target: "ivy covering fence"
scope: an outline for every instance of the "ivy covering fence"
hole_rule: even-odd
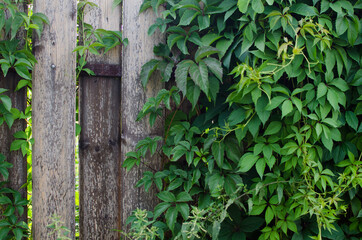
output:
[[[44,2],[39,0],[0,0],[0,239],[71,239],[184,240],[208,239],[217,240],[358,240],[362,238],[362,116],[362,43],[361,0],[142,0],[95,0],[61,0]]]
[[[150,169],[136,185],[147,189],[157,186],[160,203],[151,211],[137,209],[128,220],[131,231],[125,235],[127,239],[255,239],[264,240],[290,239],[294,240],[311,239],[345,239],[356,240],[362,238],[361,184],[362,131],[361,116],[362,112],[361,27],[361,1],[295,0],[284,1],[280,0],[145,0],[140,10],[141,14],[151,8],[158,18],[149,29],[149,36],[159,30],[166,35],[166,43],[154,46],[154,53],[159,57],[148,62],[143,66],[140,77],[145,89],[150,76],[159,76],[159,81],[166,82],[169,87],[160,91],[156,97],[149,98],[139,115],[139,119],[148,116],[151,125],[159,118],[166,117],[164,137],[147,138],[139,142],[133,152],[128,153],[124,166],[131,171],[141,164],[147,164],[147,153],[161,154],[165,170],[157,171]]]

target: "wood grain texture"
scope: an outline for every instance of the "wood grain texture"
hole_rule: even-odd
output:
[[[15,151],[10,151],[11,143],[16,139],[12,136],[19,131],[24,131],[26,127],[26,120],[15,120],[13,125],[10,130],[8,126],[4,121],[4,124],[0,126],[0,153],[5,155],[7,161],[13,164],[13,168],[9,169],[9,184],[6,186],[20,192],[22,197],[25,198],[27,197],[27,188],[21,188],[27,181],[27,166],[26,157],[23,157],[21,150]],[[15,91],[17,85],[19,80],[21,79],[16,73],[11,71],[7,75],[5,78],[0,74],[0,88],[4,88],[10,90],[4,94],[8,95],[11,99],[13,108],[17,108],[18,110],[23,111],[26,109],[26,89],[24,88],[19,91]],[[21,216],[21,220],[27,222],[27,216],[26,212]]]
[[[80,168],[80,239],[89,240],[95,239],[114,240],[119,239],[118,232],[112,231],[112,229],[120,229],[119,215],[120,209],[118,200],[120,196],[119,178],[120,166],[119,160],[120,148],[120,95],[121,83],[119,78],[113,78],[103,79],[95,77],[82,77],[80,81],[80,123],[82,127],[79,152]]]
[[[82,76],[80,80],[80,123],[82,127],[80,139],[80,148],[79,152],[80,166],[80,240],[114,240],[119,239],[119,233],[111,229],[120,229],[120,209],[119,205],[120,191],[120,116],[121,81],[120,78],[98,77],[90,77]],[[85,22],[92,25],[95,29],[100,28],[111,30],[120,31],[121,25],[121,10],[120,6],[112,9],[113,0],[91,0],[99,6],[99,8],[85,8]],[[119,46],[109,51],[106,55],[90,55],[87,60],[89,64],[98,64],[96,63],[120,65],[121,59],[121,48]]]
[[[136,121],[138,113],[142,108],[148,97],[156,96],[158,92],[163,86],[158,77],[150,80],[145,93],[139,78],[142,65],[151,59],[155,57],[153,53],[153,47],[159,43],[164,41],[164,37],[157,31],[153,36],[148,36],[147,32],[150,25],[154,23],[156,16],[151,10],[139,14],[139,10],[143,0],[123,0],[123,36],[129,40],[129,45],[123,49],[122,74],[122,124],[121,128],[122,138],[121,154],[123,161],[127,152],[134,150],[134,147],[138,141],[147,137],[162,136],[163,130],[163,120],[159,119],[156,121],[155,126],[151,128],[147,119],[137,122]],[[157,191],[153,185],[147,194],[143,188],[135,188],[136,182],[141,179],[144,171],[152,170],[141,163],[140,167],[136,167],[129,172],[122,168],[122,228],[126,229],[125,223],[128,216],[137,208],[152,210],[158,202],[156,195]],[[161,161],[160,157],[156,156],[151,158],[148,158],[144,161],[154,169],[161,169]]]
[[[76,104],[75,95],[76,91],[75,84],[75,54],[72,52],[76,45],[76,0],[60,0],[54,1],[34,0],[34,12],[42,12],[50,19],[50,24],[45,26],[42,37],[38,39],[36,35],[33,50],[38,62],[34,67],[33,76],[33,136],[35,141],[33,149],[33,239],[37,240],[50,239],[56,239],[56,235],[49,235],[51,229],[47,228],[51,221],[51,216],[55,214],[60,217],[64,224],[71,232],[69,237],[74,239],[75,225],[75,187],[74,182],[75,176],[74,172],[75,154],[75,108]]]

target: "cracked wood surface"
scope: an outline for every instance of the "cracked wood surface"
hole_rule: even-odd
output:
[[[75,54],[72,52],[76,45],[76,27],[77,23],[76,0],[55,0],[48,1],[34,0],[34,12],[42,12],[50,19],[50,24],[44,26],[44,32],[40,39],[36,35],[33,47],[35,56],[38,61],[34,68],[33,75],[33,135],[35,142],[33,148],[33,203],[32,207],[33,217],[33,240],[56,239],[55,234],[49,235],[51,229],[47,228],[51,221],[51,216],[55,214],[64,222],[63,226],[70,230],[69,238],[74,239],[75,227],[75,187],[74,182],[75,176],[74,172],[75,152],[75,74]]]
[[[80,80],[80,94],[79,99],[80,123],[82,127],[79,152],[80,166],[80,239],[85,240],[114,240],[119,239],[119,233],[111,230],[116,229],[120,229],[120,208],[119,204],[120,194],[120,122],[120,104],[121,82],[120,78],[114,77],[106,77],[82,76]],[[99,8],[90,8],[88,5],[85,11],[85,22],[92,25],[94,29],[101,28],[108,30],[113,30],[120,31],[121,25],[121,8],[119,6],[114,9],[112,7],[113,0],[91,0],[99,6]],[[90,55],[87,60],[89,64],[116,64],[120,65],[121,60],[121,48],[118,46],[103,55]]]
[[[138,141],[146,137],[162,136],[164,120],[158,118],[153,128],[149,126],[148,118],[136,122],[138,113],[142,108],[147,98],[156,96],[158,92],[163,86],[159,78],[150,79],[145,93],[139,78],[142,65],[151,59],[155,57],[153,53],[153,47],[159,43],[164,41],[164,37],[157,31],[153,36],[148,36],[147,32],[150,25],[154,23],[156,18],[155,13],[149,10],[140,14],[139,10],[143,0],[123,0],[123,36],[129,40],[129,45],[123,49],[122,76],[122,107],[121,116],[122,120],[121,133],[122,138],[121,155],[123,161],[127,152],[134,150],[134,147]],[[121,181],[122,187],[122,198],[121,202],[122,214],[122,229],[126,229],[125,223],[128,216],[137,208],[152,210],[158,202],[156,195],[157,191],[155,186],[152,186],[146,194],[143,187],[137,189],[135,186],[138,180],[142,179],[142,173],[146,171],[152,171],[151,169],[142,164],[138,167],[134,167],[129,173],[122,167],[122,177]],[[155,169],[161,169],[161,159],[157,154],[153,157],[148,157],[144,160]]]

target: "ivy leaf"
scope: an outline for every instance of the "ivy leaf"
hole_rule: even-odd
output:
[[[214,58],[206,58],[202,60],[208,67],[211,72],[222,82],[223,72],[222,65],[221,67],[221,62]]]
[[[200,62],[199,65],[199,67],[196,63],[192,63],[190,67],[189,71],[191,78],[195,83],[195,84],[199,86],[202,91],[208,96],[209,90],[208,71],[206,64],[204,62]]]
[[[148,81],[153,72],[156,70],[158,65],[160,61],[155,59],[152,59],[142,66],[141,72],[140,74],[140,78],[142,85],[144,88],[145,90]]]
[[[159,204],[154,208],[154,219],[156,219],[163,213],[171,206],[171,203],[165,202],[163,202]]]
[[[185,192],[182,192],[178,194],[176,198],[176,202],[185,202],[192,201],[192,198],[189,193]]]
[[[189,210],[190,212],[189,205],[186,203],[179,203],[181,204],[177,204],[176,207],[178,211],[179,212],[180,212],[184,220],[187,220],[189,216]]]
[[[223,166],[224,158],[224,147],[225,147],[223,142],[214,142],[212,146],[212,154],[213,154],[216,161],[216,162],[220,168]]]
[[[190,24],[194,19],[197,15],[200,15],[200,12],[194,10],[188,9],[183,13],[183,14],[180,20],[179,25],[182,26],[186,26],[190,25]]]
[[[318,99],[326,95],[328,89],[326,85],[324,84],[326,83],[321,82],[323,83],[319,83],[317,90],[317,99]]]
[[[201,16],[203,15],[199,15],[198,17],[198,21],[199,29],[200,31],[209,27],[210,25],[210,17],[207,15]]]
[[[296,4],[292,4],[292,6],[290,8],[290,12],[293,12],[302,16],[308,16],[308,17],[312,16],[316,16],[318,13],[317,9],[315,7],[307,5],[308,4],[302,3],[294,3]]]
[[[264,52],[265,48],[265,34],[261,34],[256,38],[255,42],[255,46],[261,51]]]
[[[266,211],[265,216],[265,220],[267,225],[268,224],[272,221],[274,217],[274,213],[271,207],[269,206]]]
[[[222,176],[218,173],[214,173],[216,174],[212,174],[208,179],[208,185],[211,191],[215,191],[216,190],[220,187],[223,187],[224,185],[224,181],[225,181],[223,176]]]
[[[15,66],[15,69],[18,75],[23,78],[29,80],[31,80],[31,74],[30,74],[28,69],[26,69],[28,68],[22,65],[18,65],[20,66]]]
[[[238,0],[237,6],[238,6],[240,12],[245,13],[246,13],[247,9],[248,11],[248,6],[250,2],[250,0]]]
[[[176,202],[176,198],[174,194],[170,192],[166,191],[162,191],[164,192],[161,192],[157,194],[158,198],[165,202],[170,202],[168,203],[175,202]]]
[[[284,101],[282,105],[282,118],[289,114],[291,111],[292,113],[293,107],[293,106],[292,102],[288,99],[289,100]]]
[[[349,126],[353,128],[353,129],[357,131],[358,125],[358,119],[356,115],[352,112],[351,111],[348,111],[345,113],[345,117],[347,122]]]
[[[190,80],[188,86],[187,91],[187,95],[186,93],[187,99],[191,102],[192,106],[192,109],[194,109],[197,103],[201,92],[200,88],[191,81]]]
[[[339,110],[338,101],[338,96],[334,90],[330,88],[329,90],[328,88],[327,99],[328,101],[334,109],[334,110],[338,111]]]
[[[256,13],[260,13],[259,14],[264,12],[264,6],[262,1],[260,0],[253,0],[252,3],[252,8]]]
[[[4,106],[6,110],[10,112],[12,105],[10,97],[9,97],[5,95],[0,95],[0,100],[2,101],[3,105]]]
[[[167,211],[165,216],[167,225],[170,229],[172,231],[174,231],[174,229],[178,213],[178,211],[176,207],[169,207]]]
[[[24,18],[20,15],[22,14],[18,14],[13,18],[11,26],[11,39],[12,41],[15,37],[17,33],[19,28],[20,28],[24,21]]]
[[[337,18],[335,23],[336,27],[336,33],[340,36],[348,29],[348,25],[349,25],[348,21],[344,16],[340,16],[340,14]]]
[[[336,59],[334,54],[331,50],[327,49],[325,53],[326,53],[325,60],[325,61],[327,72],[332,72],[333,69],[336,63]]]
[[[349,20],[349,25],[347,33],[347,37],[350,44],[351,45],[353,46],[357,39],[359,35],[359,24],[358,19],[354,18],[351,20]]]
[[[209,46],[202,46],[204,47],[199,47],[199,48],[195,54],[195,59],[196,63],[200,62],[204,57],[214,54],[217,54],[221,52],[217,49],[213,47]]]
[[[177,86],[180,89],[184,96],[186,96],[187,90],[187,78],[190,66],[194,63],[193,61],[189,60],[184,60],[178,64],[175,73],[175,78]]]
[[[264,133],[264,135],[273,135],[279,132],[282,126],[282,123],[278,121],[274,121],[270,123]]]
[[[233,126],[240,123],[245,120],[246,115],[245,114],[245,110],[243,108],[239,108],[231,112],[231,114],[229,116],[228,121],[230,126]]]
[[[257,172],[259,175],[261,179],[263,179],[264,171],[266,166],[266,162],[265,162],[264,158],[260,158],[257,162],[256,164],[256,168]]]
[[[258,99],[256,105],[255,109],[257,113],[258,116],[263,124],[264,125],[268,120],[271,114],[271,111],[269,111],[265,110],[265,106],[266,107],[268,103],[268,99],[264,94],[262,97]]]
[[[241,158],[238,166],[239,168],[239,172],[246,172],[250,170],[254,165],[259,158],[260,157],[253,155],[255,154],[249,153],[245,153]]]

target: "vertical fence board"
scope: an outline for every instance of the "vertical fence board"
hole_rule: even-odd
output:
[[[118,232],[112,231],[112,229],[119,229],[119,206],[118,202],[119,194],[119,186],[118,182],[119,171],[120,133],[119,129],[120,87],[121,84],[119,79],[105,79],[94,77],[82,77],[80,84],[80,121],[82,128],[79,153],[80,161],[80,239],[89,240],[108,239],[119,239]]]
[[[77,17],[76,6],[76,0],[54,0],[50,1],[34,0],[34,12],[42,12],[50,19],[50,24],[45,26],[42,38],[35,38],[33,49],[38,62],[35,66],[33,73],[33,135],[35,142],[33,148],[33,235],[33,239],[56,239],[55,235],[49,235],[51,229],[47,228],[51,221],[50,217],[55,214],[64,222],[64,226],[71,231],[70,238],[74,239],[75,223],[74,161],[75,151],[75,56],[72,52],[76,44],[76,21]]]
[[[120,78],[106,77],[86,77],[82,76],[80,80],[80,111],[80,123],[82,127],[80,139],[80,148],[79,152],[80,166],[80,239],[85,240],[96,240],[101,239],[108,240],[119,239],[119,233],[111,229],[120,229],[120,223],[119,219],[120,211],[119,205],[120,189],[119,185],[120,165],[120,94],[121,82]],[[113,0],[91,0],[99,6],[98,8],[86,8],[84,21],[92,25],[95,29],[99,28],[120,31],[121,25],[121,11],[120,7],[112,8]],[[95,64],[99,63],[106,64],[120,65],[120,47],[118,46],[102,56],[89,55],[87,61],[91,64]]]
[[[121,155],[124,161],[126,152],[132,151],[138,141],[148,136],[153,137],[156,135],[162,136],[163,130],[163,121],[159,119],[153,128],[149,127],[148,118],[136,123],[138,112],[142,109],[143,105],[148,97],[156,96],[162,85],[159,79],[150,79],[146,92],[144,90],[139,79],[141,68],[144,63],[155,57],[153,53],[153,47],[158,43],[163,41],[163,37],[158,31],[152,36],[148,36],[147,32],[150,25],[154,23],[156,17],[154,13],[149,10],[139,15],[139,10],[143,0],[123,0],[123,36],[129,40],[129,45],[123,49],[122,74],[122,140]],[[136,188],[135,185],[138,180],[141,179],[144,171],[153,171],[148,167],[141,163],[140,167],[136,167],[128,173],[122,168],[122,228],[126,229],[125,223],[128,216],[137,208],[152,210],[157,203],[156,189],[153,185],[147,194],[143,188]],[[145,160],[154,169],[161,169],[161,159],[156,156]]]
[[[26,120],[15,120],[13,125],[10,130],[8,126],[4,121],[4,124],[0,126],[0,152],[5,156],[7,161],[13,164],[13,168],[9,169],[9,182],[8,187],[9,187],[20,192],[22,197],[25,198],[27,197],[27,188],[21,188],[27,181],[27,165],[26,158],[23,156],[21,151],[14,151],[10,152],[10,148],[11,144],[15,139],[13,136],[13,134],[19,131],[24,131],[26,127]],[[18,110],[23,111],[26,109],[26,89],[24,88],[19,91],[15,91],[17,84],[20,79],[15,72],[9,72],[5,78],[0,74],[0,88],[4,88],[10,90],[6,93],[11,99],[13,108],[17,108]],[[23,221],[27,220],[26,210],[20,219]]]

